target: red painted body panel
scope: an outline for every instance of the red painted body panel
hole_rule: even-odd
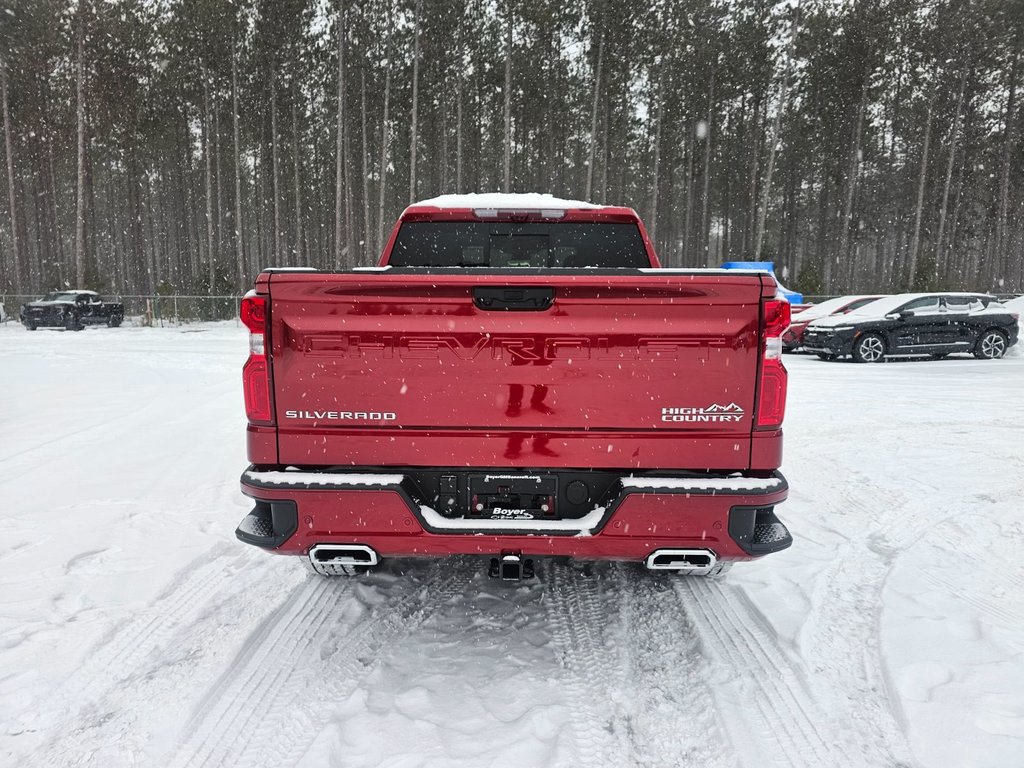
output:
[[[333,429],[328,440],[321,429],[282,430],[279,439],[281,462],[291,465],[401,467],[445,465],[475,467],[564,468],[682,469],[684,464],[698,462],[701,470],[740,471],[746,468],[752,443],[749,436],[738,438],[726,435],[704,435],[698,438],[684,437],[674,431],[663,434],[645,435],[604,431],[496,430],[485,428],[462,430],[441,428],[406,430],[378,428],[373,430]],[[755,442],[759,446],[778,440],[770,433]],[[763,465],[768,457],[778,454],[770,449],[757,457]],[[775,465],[755,467],[764,470],[777,469]]]
[[[303,556],[315,544],[363,544],[371,547],[383,557],[432,556],[460,554],[493,555],[508,549],[530,556],[572,556],[584,559],[642,560],[658,548],[711,548],[721,560],[752,560],[727,534],[729,508],[737,506],[768,506],[785,500],[788,491],[743,495],[633,493],[625,498],[601,530],[591,536],[565,535],[438,534],[425,531],[399,494],[391,490],[305,490],[256,488],[243,484],[243,493],[261,500],[286,499],[298,504],[298,531],[275,552]]]
[[[277,432],[275,427],[258,426],[250,424],[247,428],[247,452],[250,463],[259,466],[274,465],[278,463],[277,442]]]
[[[503,276],[494,274],[420,275],[295,273],[271,276],[271,343],[280,464],[434,466],[442,454],[447,465],[500,465],[506,457],[517,466],[748,470],[760,348],[759,319],[762,285],[758,275]],[[474,307],[472,290],[476,285],[553,285],[555,305],[546,312],[487,312]],[[665,420],[664,408],[707,408],[717,405],[743,409],[737,420]]]
[[[777,430],[754,433],[751,445],[751,471],[758,472],[764,472],[774,470],[782,465],[783,430]]]

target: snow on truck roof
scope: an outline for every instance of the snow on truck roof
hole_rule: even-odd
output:
[[[535,193],[472,193],[470,194],[448,194],[414,203],[409,207],[434,207],[444,209],[558,210],[558,211],[586,209],[591,210],[611,207],[582,201],[557,198],[549,194]]]

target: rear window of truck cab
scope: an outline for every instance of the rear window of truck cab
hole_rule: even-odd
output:
[[[388,261],[392,267],[568,268],[643,268],[651,266],[638,226],[632,223],[580,222],[568,223],[550,222],[407,222],[402,224]]]

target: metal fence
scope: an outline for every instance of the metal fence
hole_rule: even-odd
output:
[[[125,324],[148,326],[164,326],[200,322],[234,320],[237,324],[239,315],[240,296],[142,295],[104,295],[104,300],[124,303]],[[0,302],[4,305],[8,321],[17,321],[22,304],[40,299],[39,295],[0,294]]]

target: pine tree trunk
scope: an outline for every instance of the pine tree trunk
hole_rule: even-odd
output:
[[[282,248],[281,205],[280,190],[280,171],[277,111],[276,78],[276,72],[271,72],[271,132],[272,176],[273,212],[274,225],[272,249],[272,261],[276,264],[280,264],[283,257]]]
[[[661,141],[664,105],[663,84],[664,73],[660,71],[656,88],[656,108],[652,111],[654,115],[654,135],[651,192],[647,224],[651,241],[657,247],[659,190],[660,186],[660,171]]]
[[[456,113],[455,140],[455,193],[463,193],[463,161],[464,141],[463,128],[464,106],[465,76],[463,64],[467,57],[467,53],[464,30],[467,23],[467,12],[471,12],[468,5],[460,20],[456,48],[458,65],[455,71],[456,84],[455,89]]]
[[[170,192],[168,188],[172,176],[165,165],[160,168],[160,182],[155,189],[157,218],[156,222],[161,243],[161,257],[157,264],[156,284],[159,291],[161,284],[165,284],[173,279],[173,264],[175,256],[175,247],[168,224],[168,211],[169,203],[168,199]]]
[[[832,185],[832,176],[831,169],[826,167],[822,169],[823,184],[821,193],[819,197],[818,218],[815,247],[817,252],[817,259],[823,260],[822,278],[824,292],[827,294],[832,292],[834,260],[828,252],[829,220],[829,213],[831,205]]]
[[[945,260],[950,269],[946,274],[960,278],[953,284],[958,287],[964,287],[963,276],[967,274],[967,267],[970,256],[966,249],[957,249],[957,235],[962,203],[964,196],[965,176],[970,170],[966,151],[962,156],[958,165],[952,214],[949,218],[949,228],[948,245],[945,250],[946,256]],[[971,136],[974,111],[971,107],[972,102],[968,100],[967,109],[963,123],[963,136]],[[971,181],[968,176],[967,182]]]
[[[246,268],[243,235],[244,224],[242,216],[242,196],[239,130],[239,115],[237,69],[237,43],[232,52],[232,93],[234,169],[235,202],[234,211],[234,234],[236,257],[237,286],[241,290],[245,289],[246,275]]]
[[[546,99],[544,111],[546,143],[545,147],[546,169],[544,186],[549,189],[556,189],[556,170],[559,166],[556,151],[556,139],[557,121],[554,117],[556,106],[551,99]],[[547,34],[546,39],[547,62],[555,62],[558,51],[557,44],[553,34]],[[557,82],[557,72],[554,67],[549,65],[549,75],[552,82]]]
[[[163,279],[163,267],[165,259],[166,243],[163,236],[162,228],[160,190],[163,185],[159,183],[163,179],[158,179],[158,184],[155,190],[149,174],[146,174],[147,209],[150,234],[148,239],[151,250],[151,258],[152,278],[150,292],[155,294]]]
[[[389,52],[385,82],[384,103],[383,107],[381,149],[379,172],[377,232],[377,246],[375,250],[379,254],[383,251],[384,243],[385,211],[387,173],[388,168],[390,135],[389,115],[392,69]]]
[[[442,83],[442,92],[439,98],[440,119],[438,129],[440,133],[440,151],[438,155],[438,175],[439,183],[435,182],[441,192],[449,191],[449,146],[448,101],[447,97],[448,89],[448,83],[445,79]]]
[[[215,261],[220,263],[224,240],[223,225],[224,212],[223,201],[222,168],[220,144],[221,146],[221,136],[219,126],[219,101],[215,96],[212,100],[213,110],[213,131],[212,135],[213,147],[213,159],[216,209],[213,221],[215,229],[214,241]]]
[[[150,296],[155,294],[158,257],[158,239],[156,234],[153,211],[154,199],[150,175],[143,171],[139,176],[141,184],[137,192],[140,213],[145,207],[145,221],[140,217],[137,223],[139,240],[139,245],[144,262],[146,291]],[[148,222],[150,235],[146,237],[145,226]],[[145,191],[145,203],[143,204],[142,197],[143,187]]]
[[[754,98],[754,111],[747,140],[751,152],[750,164],[749,185],[747,193],[747,211],[744,224],[743,243],[745,255],[752,253],[754,242],[757,214],[758,186],[760,166],[761,133],[762,109],[763,105],[762,100],[763,94],[758,92]]]
[[[455,192],[460,194],[463,190],[463,74],[460,70],[457,74],[456,99],[456,184]]]
[[[301,159],[299,142],[298,109],[298,93],[293,91],[292,108],[293,168],[295,219],[295,234],[296,238],[294,250],[295,265],[300,266],[306,265],[303,256],[303,214],[301,190]]]
[[[755,243],[753,257],[755,261],[761,260],[767,214],[770,201],[770,196],[776,153],[776,146],[778,139],[782,114],[786,107],[786,103],[788,83],[788,71],[784,77],[778,106],[774,116],[769,137],[768,158],[762,192],[762,197],[756,220]]]
[[[31,273],[34,284],[40,285],[43,279],[48,279],[44,276],[42,247],[40,205],[39,195],[36,185],[36,174],[29,172],[20,180],[22,185],[28,186],[27,195],[23,191],[22,198],[30,202],[24,208],[26,219],[26,244],[30,247],[31,259]],[[30,156],[34,154],[31,144],[27,149]]]
[[[266,188],[266,163],[264,157],[264,146],[265,110],[261,109],[260,115],[257,145],[254,155],[254,196],[253,203],[255,231],[255,262],[252,272],[256,272],[268,265],[266,241],[266,228],[265,208]]]
[[[350,131],[348,124],[348,110],[346,106],[346,122],[343,127],[342,140],[343,174],[345,209],[344,221],[346,240],[347,266],[352,267],[359,263],[360,259],[356,249],[355,214],[353,193],[355,186],[353,179],[354,165],[351,160]]]
[[[953,126],[951,131],[949,153],[940,209],[936,248],[934,276],[937,282],[944,277],[943,271],[944,261],[944,237],[950,189],[959,139],[967,77],[967,69],[966,65],[961,75],[956,109]]]
[[[711,152],[713,136],[713,115],[715,100],[716,70],[712,69],[705,126],[704,148],[703,190],[701,220],[701,248],[703,265],[709,265],[710,231],[710,180]]]
[[[60,227],[60,217],[58,213],[58,187],[55,167],[54,142],[51,133],[51,140],[47,142],[48,166],[48,173],[51,207],[51,213],[54,229],[54,237],[57,254],[61,264],[65,263],[64,245]]]
[[[602,130],[601,153],[602,158],[601,167],[600,188],[597,200],[600,204],[606,204],[608,196],[608,168],[610,157],[609,135],[611,130],[612,116],[611,82],[609,82],[605,100]]]
[[[912,290],[915,283],[920,242],[920,233],[923,214],[924,202],[930,146],[932,117],[937,90],[937,86],[933,85],[932,92],[928,105],[919,176],[914,226],[908,261],[908,272],[906,280],[906,286],[908,290]]]
[[[596,155],[598,124],[598,108],[601,88],[604,42],[604,32],[603,25],[599,37],[597,58],[594,77],[591,120],[585,193],[584,199],[589,201],[592,196],[593,189],[594,167]]]
[[[54,202],[52,197],[47,168],[47,146],[52,146],[50,139],[47,122],[45,115],[41,122],[42,131],[37,136],[38,147],[35,152],[35,163],[40,193],[41,217],[42,229],[44,233],[45,257],[48,265],[61,276],[64,265],[57,255],[57,245],[55,235],[55,229]],[[0,276],[4,273],[0,266]]]
[[[183,131],[181,166],[181,185],[183,194],[182,205],[182,221],[184,226],[185,240],[185,258],[183,266],[183,280],[186,275],[189,282],[178,286],[190,293],[193,289],[192,283],[197,273],[197,265],[196,254],[201,248],[199,236],[195,229],[197,221],[193,196],[194,188],[191,171],[192,149],[192,140],[190,127],[187,120],[182,127]]]
[[[1005,120],[1003,156],[998,215],[996,231],[993,279],[1001,279],[1005,270],[1007,253],[1006,242],[1007,215],[1009,202],[1010,172],[1012,161],[1012,153],[1014,145],[1017,79],[1019,55],[1015,54],[1008,74],[1009,82],[1009,90]]]
[[[420,57],[420,36],[422,5],[422,0],[416,0],[415,11],[412,98],[411,117],[410,144],[409,204],[416,202],[417,177],[418,112],[419,69]]]
[[[840,231],[838,258],[842,264],[846,264],[849,256],[848,251],[850,229],[852,222],[853,204],[860,173],[862,151],[861,147],[863,128],[863,123],[866,109],[870,71],[870,66],[864,74],[861,97],[858,107],[853,146],[850,153],[849,165]]]
[[[81,0],[79,7],[79,20],[77,42],[76,91],[77,117],[77,162],[76,207],[75,262],[76,274],[76,287],[84,287],[85,281],[85,142],[84,43],[84,29],[87,4],[86,0]]]
[[[203,101],[204,111],[202,123],[202,134],[205,169],[206,234],[207,242],[208,289],[209,295],[213,295],[215,282],[215,265],[213,208],[212,173],[212,153],[210,147],[210,107],[208,74],[204,64],[202,71],[203,79]]]
[[[505,62],[504,109],[503,111],[504,126],[503,192],[508,193],[511,189],[511,154],[512,150],[511,111],[512,65],[513,28],[512,5],[511,0],[506,0],[506,29]]]
[[[337,102],[336,147],[335,202],[334,231],[334,240],[335,250],[334,257],[335,269],[341,270],[344,262],[343,214],[344,196],[344,101],[344,59],[346,28],[346,10],[344,0],[340,0],[338,12],[337,71]]]
[[[685,210],[679,266],[689,266],[693,261],[690,250],[692,226],[694,181],[693,177],[694,169],[694,153],[695,147],[692,123],[686,133],[686,144],[684,150],[686,154],[686,164],[684,188],[685,200]]]
[[[13,137],[9,112],[6,67],[6,62],[0,59],[0,97],[2,101],[8,185],[9,209],[12,234],[12,276],[15,289],[19,292],[23,292],[27,289],[23,283],[21,263],[15,183],[13,145]]]
[[[782,115],[786,111],[791,67],[793,59],[799,21],[799,5],[792,24],[789,43],[787,47],[786,62],[780,89],[779,102],[773,120],[769,138],[768,159],[760,209],[758,213],[755,239],[754,260],[761,260],[767,212],[770,201],[770,195]]]
[[[368,252],[372,249],[370,204],[369,193],[369,163],[368,156],[369,150],[367,128],[367,115],[366,92],[365,67],[361,67],[360,71],[361,79],[361,138],[362,150],[361,154],[363,211],[363,252]]]

